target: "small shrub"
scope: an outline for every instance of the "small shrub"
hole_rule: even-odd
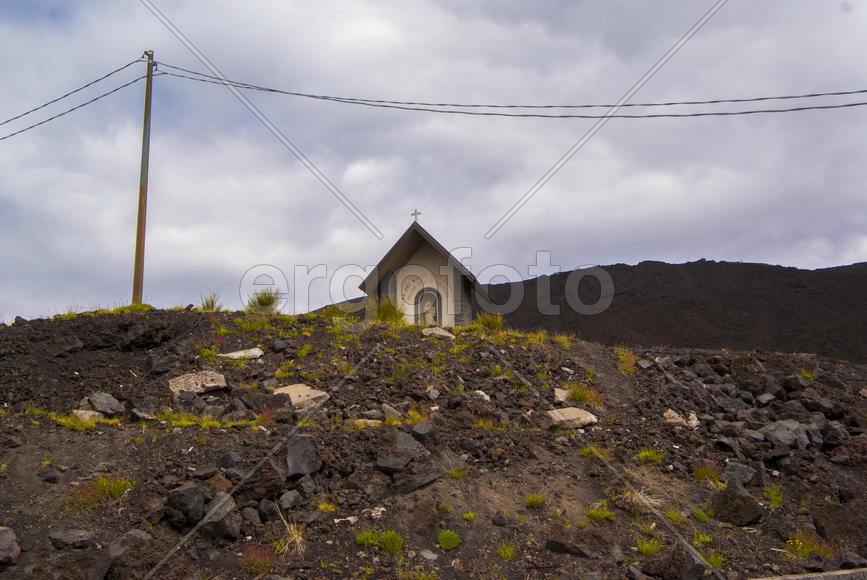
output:
[[[498,332],[502,330],[503,324],[503,318],[501,315],[488,313],[483,311],[478,314],[472,325],[473,327],[491,332]]]
[[[437,544],[444,550],[449,551],[459,546],[461,542],[460,536],[455,532],[451,530],[444,530],[438,535]]]
[[[467,511],[462,514],[463,519],[468,522],[473,522],[476,518],[476,512],[472,511]]]
[[[718,552],[714,550],[711,550],[701,554],[712,567],[719,569],[723,567],[724,562],[724,557]]]
[[[376,532],[370,529],[361,531],[356,534],[356,543],[360,545],[365,547],[369,547],[375,545],[377,541],[378,537]]]
[[[544,507],[546,503],[546,497],[542,494],[530,494],[525,500],[525,505],[527,508],[536,509]]]
[[[833,557],[837,553],[834,545],[818,537],[815,533],[799,530],[791,537],[786,541],[786,550],[792,554],[801,558],[807,558],[811,552],[815,552],[829,558]]]
[[[637,357],[629,348],[621,346],[616,346],[612,349],[619,362],[618,369],[625,374],[633,374],[635,371],[635,364],[637,361]]]
[[[200,297],[200,305],[198,309],[201,312],[222,312],[223,307],[219,300],[219,294],[215,291],[213,291],[208,294]]]
[[[602,500],[587,510],[586,514],[589,519],[595,522],[601,522],[606,520],[611,521],[615,521],[615,515],[608,507],[608,500]]]
[[[376,542],[377,546],[383,551],[391,555],[397,555],[403,549],[404,543],[404,539],[396,531],[388,530],[378,535]]]
[[[783,502],[784,494],[782,486],[773,484],[775,485],[767,485],[762,488],[763,492],[768,499],[772,509],[780,508]]]
[[[667,519],[673,523],[677,525],[681,525],[687,522],[687,520],[682,514],[682,513],[675,508],[671,506],[664,514]]]
[[[691,512],[692,517],[699,522],[705,523],[709,520],[709,516],[703,510],[699,509],[692,509]]]
[[[255,576],[266,574],[272,571],[276,567],[277,554],[272,546],[268,546],[256,544],[245,546],[241,556],[240,565],[241,570],[246,573]]]
[[[694,530],[692,542],[697,545],[708,543],[712,542],[712,538],[710,535],[703,533]]]
[[[660,451],[654,448],[644,448],[639,451],[637,455],[637,459],[643,463],[652,462],[658,463],[664,461],[664,454]]]
[[[597,405],[602,405],[604,401],[604,398],[602,394],[584,384],[580,383],[569,388],[569,399],[578,403],[589,403]]]
[[[387,324],[400,326],[405,324],[404,314],[400,308],[392,302],[387,300],[384,300],[377,309],[376,320]]]
[[[641,556],[650,556],[660,551],[664,546],[664,542],[657,538],[638,538],[636,541],[636,549]]]
[[[253,293],[247,299],[245,310],[250,314],[267,315],[273,315],[278,313],[280,304],[280,291],[275,288],[264,288]]]
[[[801,376],[802,376],[810,380],[814,380],[816,377],[816,372],[805,368],[801,368],[800,371]]]
[[[514,559],[516,551],[514,544],[505,542],[498,545],[496,549],[496,553],[505,561],[510,561]]]
[[[574,336],[566,334],[557,334],[552,337],[553,341],[561,346],[563,349],[568,350],[571,346],[572,341],[574,338]]]

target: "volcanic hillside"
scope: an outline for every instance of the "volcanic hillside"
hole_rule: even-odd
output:
[[[518,328],[576,333],[584,339],[610,344],[660,345],[711,348],[758,349],[786,352],[808,352],[867,363],[867,263],[815,270],[804,270],[761,264],[702,261],[681,264],[643,262],[635,266],[617,265],[604,267],[613,280],[613,302],[609,308],[599,315],[581,316],[570,308],[565,296],[568,272],[544,278],[550,285],[551,304],[560,306],[560,316],[541,315],[537,306],[537,279],[514,284],[523,286],[524,298],[516,312],[506,314],[507,324]],[[601,289],[593,278],[587,277],[580,284],[579,295],[585,304],[595,304]],[[502,305],[510,297],[510,284],[487,286],[493,301]]]
[[[89,314],[17,322],[0,330],[0,574],[9,578],[409,578],[739,578],[864,566],[867,553],[867,367],[814,355],[699,350],[694,348],[614,349],[566,335],[498,330],[494,321],[448,332],[389,323],[360,324],[333,311],[300,317],[173,311]]]

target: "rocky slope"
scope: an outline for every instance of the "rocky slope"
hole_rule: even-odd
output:
[[[20,322],[0,329],[0,568],[4,577],[81,578],[365,578],[700,578],[703,574],[733,578],[866,565],[867,367],[812,355],[678,349],[619,350],[567,336],[461,329],[454,338],[411,327],[366,325],[322,314],[297,317],[155,311]]]

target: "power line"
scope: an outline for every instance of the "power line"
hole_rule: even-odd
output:
[[[118,91],[146,78],[146,74],[115,88],[67,110],[17,131],[4,136],[0,137],[0,141],[4,140],[27,131],[56,119],[93,103]]]
[[[732,116],[834,109],[857,107],[867,105],[867,101],[830,105],[807,105],[795,107],[770,109],[759,109],[739,111],[707,111],[692,113],[664,113],[596,115],[584,114],[507,113],[503,112],[458,110],[427,107],[406,106],[366,100],[319,95],[315,96],[231,81],[221,81],[194,77],[163,71],[163,75],[218,85],[229,85],[235,88],[306,97],[340,103],[382,108],[455,115],[530,118],[571,119],[596,119],[609,118],[632,119],[657,118],[675,118],[721,116]],[[777,98],[798,98],[794,96],[766,97],[756,99],[767,100]],[[853,93],[867,92],[867,90],[850,92]],[[658,103],[649,106],[658,106],[664,104]],[[717,102],[728,102],[719,99]]]
[[[63,95],[18,115],[4,121],[0,122],[0,126],[4,125],[37,111],[83,90],[99,82],[108,78],[113,75],[122,71],[134,64],[141,61],[143,59],[136,59],[80,87],[68,92]]]
[[[325,95],[283,90],[265,87],[260,85],[226,79],[229,83],[236,87],[314,99],[359,104],[401,105],[425,107],[486,108],[521,109],[553,109],[612,108],[613,104],[485,104],[438,103],[419,101],[404,101]],[[647,103],[623,103],[620,107],[653,107],[756,102],[774,100],[806,99],[833,96],[843,96],[867,93],[867,89],[810,93],[792,95],[766,96],[756,97]],[[172,73],[165,73],[171,76],[216,84],[227,84],[223,80],[211,75],[160,62],[161,67],[174,69],[203,78],[198,78]],[[556,119],[560,116],[550,115]]]

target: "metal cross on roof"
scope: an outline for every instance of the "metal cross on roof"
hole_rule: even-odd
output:
[[[410,215],[413,217],[415,222],[419,221],[418,220],[418,216],[422,214],[421,213],[419,210],[415,209]]]

